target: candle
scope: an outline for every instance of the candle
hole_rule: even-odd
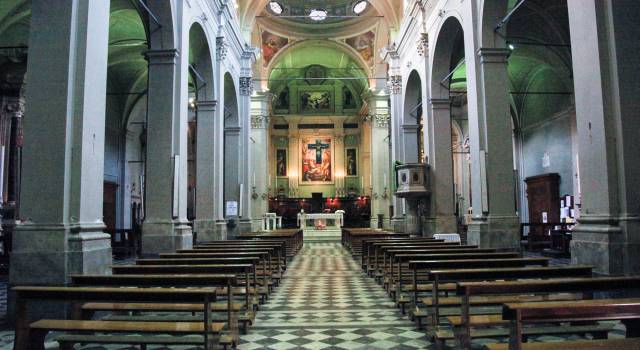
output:
[[[268,180],[269,187],[271,184],[271,175],[269,175]]]
[[[253,176],[253,185],[255,188],[256,184],[256,175],[254,171]]]
[[[404,199],[402,202],[402,214],[405,215],[406,215],[406,202]]]
[[[239,209],[238,216],[241,217],[242,217],[243,205],[243,185],[241,182],[240,187],[239,204]]]
[[[387,187],[387,181],[386,177],[387,177],[386,171],[383,176],[384,176],[383,179],[383,186],[386,187]]]
[[[371,188],[373,184],[372,178],[372,174],[370,174],[370,184],[369,182],[370,186]]]

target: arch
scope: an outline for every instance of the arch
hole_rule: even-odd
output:
[[[462,25],[457,17],[449,16],[442,24],[438,32],[431,64],[431,98],[438,99],[444,99],[449,98],[449,85],[444,86],[441,82],[456,66],[460,62],[454,61],[454,57],[464,57],[464,33]],[[462,55],[459,54],[462,49]]]
[[[410,72],[404,91],[405,93],[404,100],[403,117],[404,119],[402,123],[414,125],[418,124],[422,113],[422,80],[419,73],[415,69]]]
[[[176,48],[177,39],[176,37],[175,22],[176,16],[174,16],[173,2],[170,0],[155,0],[147,3],[147,5],[159,23],[156,23],[154,19],[149,16],[146,17],[150,30],[150,49],[172,49]]]
[[[199,22],[195,22],[191,24],[189,31],[189,57],[190,73],[195,89],[195,95],[197,100],[204,101],[211,101],[215,99],[215,88],[213,80],[213,66],[212,53],[209,39],[205,30]]]
[[[223,113],[224,119],[224,127],[235,127],[239,126],[238,106],[238,102],[236,86],[234,79],[231,73],[227,72],[224,76],[224,109]]]
[[[480,32],[481,47],[488,47],[503,48],[506,44],[506,40],[504,40],[504,36],[497,35],[495,30],[497,25],[504,17],[506,15],[509,8],[509,0],[484,0],[482,5],[481,14]],[[504,33],[505,29],[503,26],[502,30]]]

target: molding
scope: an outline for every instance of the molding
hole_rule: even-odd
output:
[[[509,56],[511,52],[508,48],[480,48],[477,50],[477,54],[480,58],[481,63],[499,63],[506,64]]]
[[[219,36],[217,37],[216,38],[216,59],[219,61],[223,61],[226,59],[228,52],[228,44],[224,36]]]
[[[180,56],[180,51],[177,49],[158,49],[156,50],[148,50],[144,52],[145,57],[149,63],[149,65],[175,65],[178,57]]]
[[[250,77],[240,77],[239,80],[239,89],[240,95],[245,96],[249,96],[252,94],[253,90],[253,78],[249,76]]]

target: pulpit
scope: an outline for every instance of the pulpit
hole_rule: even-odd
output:
[[[429,184],[428,177],[428,172],[429,166],[422,163],[415,163],[396,166],[396,171],[398,186],[396,192],[396,196],[402,198],[410,198],[423,197],[429,194],[430,192],[428,185]]]

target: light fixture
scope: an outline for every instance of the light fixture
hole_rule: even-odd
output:
[[[368,2],[364,0],[362,0],[356,2],[353,7],[353,12],[357,15],[359,15],[363,13],[366,9],[368,5]]]
[[[279,2],[275,1],[270,1],[269,3],[269,7],[272,12],[277,15],[279,15],[283,13],[284,9],[282,5]]]
[[[508,44],[508,48],[513,51],[515,48],[516,47],[512,44]]]
[[[323,9],[312,9],[309,14],[310,19],[314,21],[322,21],[326,19],[327,17],[327,11]]]

